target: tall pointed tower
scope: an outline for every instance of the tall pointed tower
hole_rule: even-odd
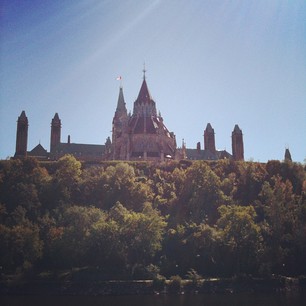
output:
[[[127,143],[127,136],[126,132],[128,121],[128,117],[125,100],[124,101],[123,89],[121,85],[119,89],[119,94],[115,113],[112,124],[112,147],[113,159],[126,159]]]
[[[286,147],[284,158],[285,161],[289,161],[292,162],[292,159],[291,154],[288,147],[287,149]]]
[[[26,157],[27,155],[27,151],[28,131],[28,119],[26,116],[25,111],[22,111],[20,116],[18,117],[17,124],[16,146],[15,157]]]
[[[145,69],[144,72],[143,82],[136,100],[134,103],[133,116],[148,117],[153,116],[157,116],[156,105],[156,104],[153,100],[149,92],[145,76]]]
[[[51,123],[51,133],[50,148],[50,152],[53,153],[56,147],[61,141],[61,121],[58,115],[58,113],[55,113],[55,115]]]
[[[138,96],[134,103],[133,112],[128,124],[129,136],[129,149],[128,158],[132,160],[149,160],[162,161],[166,159],[170,159],[175,158],[176,150],[176,144],[175,135],[166,128],[164,121],[160,114],[157,114],[156,105],[150,94],[146,81],[145,70],[142,71],[144,72],[143,81]]]
[[[215,135],[214,130],[211,125],[212,124],[208,123],[205,130],[204,131],[204,149],[207,150],[208,150],[213,153],[214,152],[216,151],[215,144]]]
[[[232,151],[233,159],[237,161],[240,160],[244,160],[244,151],[243,140],[243,136],[242,131],[237,124],[236,124],[232,133]]]

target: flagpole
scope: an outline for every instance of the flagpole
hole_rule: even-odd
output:
[[[115,79],[118,81],[119,79],[120,83],[120,88],[122,88],[122,76],[119,76]]]

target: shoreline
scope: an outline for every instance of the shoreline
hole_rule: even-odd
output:
[[[0,281],[0,296],[40,295],[65,296],[63,295],[96,296],[143,295],[166,294],[215,294],[254,293],[258,292],[267,293],[281,293],[306,291],[306,278],[294,278],[281,276],[279,277],[265,279],[261,278],[253,278],[211,279],[203,279],[196,283],[189,280],[184,280],[179,284],[174,285],[168,280],[161,286],[156,286],[153,280],[113,281],[74,281],[30,280],[8,281]]]

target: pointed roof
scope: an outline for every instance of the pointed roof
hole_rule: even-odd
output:
[[[134,103],[133,116],[147,116],[145,117],[152,116],[157,116],[156,104],[150,95],[146,81],[145,74],[143,80],[143,81],[137,98]]]
[[[61,120],[59,118],[59,117],[58,113],[55,113],[54,118],[53,119],[57,121]]]
[[[55,114],[52,120],[51,125],[54,126],[61,126],[61,121],[59,117],[58,113],[55,113]]]
[[[20,118],[22,119],[26,118],[26,115],[24,109],[21,113]]]
[[[287,149],[286,147],[285,154],[285,161],[292,161],[291,154],[288,147]]]
[[[242,133],[242,131],[239,127],[237,123],[234,128],[233,132],[238,133]]]
[[[121,87],[120,86],[118,100],[117,105],[116,112],[120,112],[124,111],[122,112],[127,112],[125,100],[124,101],[123,88]]]
[[[214,130],[211,125],[212,124],[208,123],[205,130],[207,132],[214,132]]]
[[[43,147],[40,143],[29,152],[28,153],[29,156],[44,157],[42,156],[47,157],[48,155],[47,150],[43,148]]]
[[[144,77],[142,85],[137,98],[135,102],[136,103],[146,103],[148,104],[152,102],[150,101],[153,101],[151,96],[149,92],[145,77]]]
[[[23,110],[18,118],[18,122],[23,122],[27,123],[28,121],[28,119],[26,115],[24,110]]]

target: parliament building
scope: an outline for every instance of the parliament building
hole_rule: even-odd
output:
[[[128,113],[124,97],[122,85],[120,86],[118,99],[116,108],[112,123],[112,138],[108,137],[104,145],[86,144],[71,143],[69,135],[66,143],[61,140],[61,120],[57,112],[51,122],[50,151],[48,152],[40,143],[29,152],[27,147],[28,137],[28,119],[24,110],[17,120],[17,130],[15,158],[22,158],[27,156],[31,156],[41,160],[56,160],[67,154],[71,154],[79,160],[84,161],[118,160],[129,161],[141,160],[154,161],[163,161],[171,159],[179,160],[183,159],[196,160],[216,160],[223,159],[244,160],[243,134],[238,125],[235,125],[232,134],[232,154],[224,150],[216,150],[215,143],[215,133],[210,123],[208,123],[204,131],[204,149],[201,149],[201,142],[197,143],[196,148],[187,148],[183,140],[181,147],[177,147],[176,137],[174,133],[168,130],[160,113],[157,113],[156,104],[152,98],[148,88],[144,71],[143,81],[137,98],[134,103],[132,114]]]

